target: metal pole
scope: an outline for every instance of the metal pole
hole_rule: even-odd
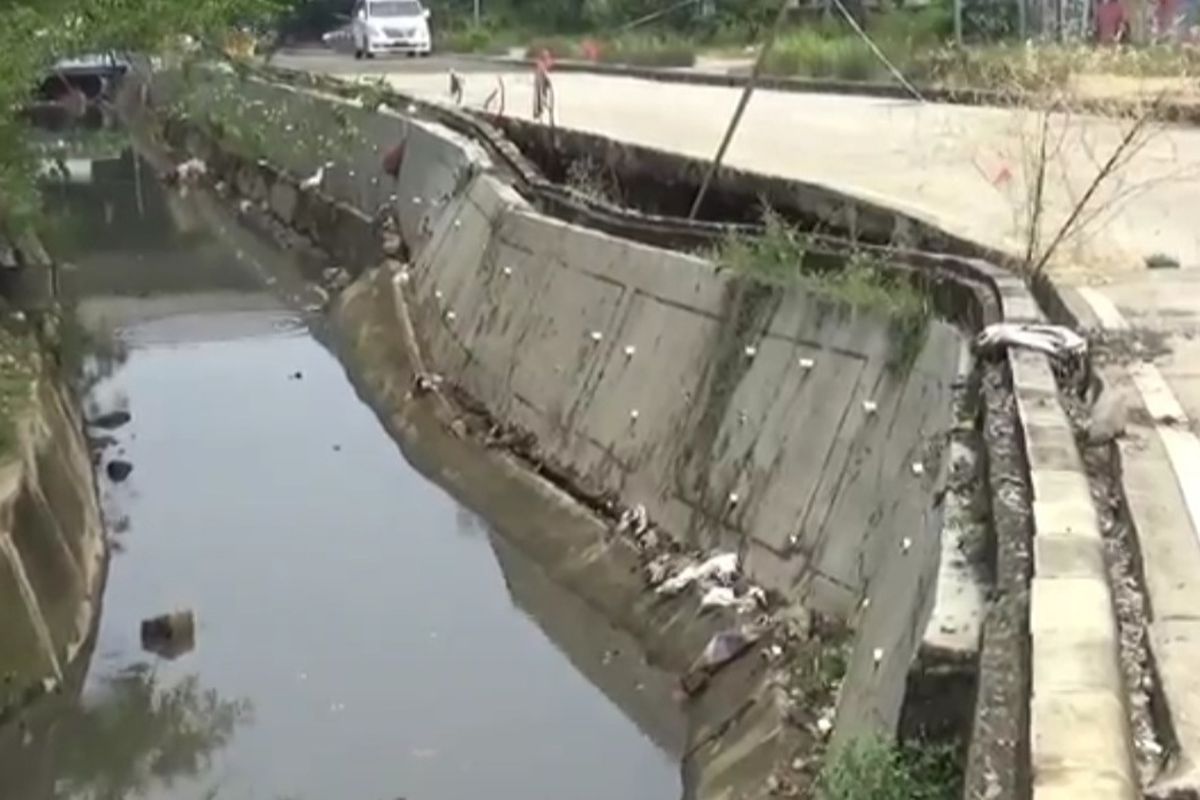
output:
[[[712,163],[695,198],[687,219],[695,219],[712,180],[718,171],[754,89],[767,55],[772,46],[792,0],[781,0],[780,6],[772,26],[767,33],[739,101]]]
[[[955,42],[957,46],[961,47],[963,34],[962,25],[963,7],[963,0],[954,0],[953,8],[954,16],[954,32]]]
[[[480,4],[480,0],[474,0],[473,8],[474,26],[479,27],[480,23],[481,11]]]

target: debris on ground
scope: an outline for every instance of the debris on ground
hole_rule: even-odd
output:
[[[1179,269],[1181,265],[1178,259],[1166,254],[1160,253],[1156,253],[1150,255],[1145,258],[1145,264],[1148,269]]]
[[[616,529],[617,534],[631,533],[636,537],[640,537],[646,530],[648,526],[648,517],[645,505],[638,504],[625,510],[620,516]]]
[[[193,611],[183,610],[148,618],[142,621],[140,631],[143,650],[171,659],[190,651],[194,648],[195,625]]]
[[[660,594],[675,595],[691,584],[714,579],[723,584],[728,584],[736,578],[738,573],[738,555],[734,553],[719,553],[698,564],[694,563],[683,568],[676,575],[662,583],[657,590]]]
[[[299,182],[298,187],[301,191],[309,191],[321,188],[324,182],[327,168],[333,167],[332,161],[322,165],[310,176]]]
[[[750,586],[740,597],[734,588],[719,585],[708,588],[702,596],[701,601],[701,609],[705,610],[713,608],[733,608],[740,612],[748,612],[766,608],[767,601],[765,592],[759,586]]]
[[[125,481],[133,471],[133,465],[127,461],[115,459],[107,463],[105,468],[107,476],[115,483],[119,483]]]
[[[975,340],[975,346],[978,352],[995,352],[1006,347],[1016,347],[1035,350],[1053,356],[1081,356],[1087,351],[1087,340],[1066,326],[1026,323],[995,323],[985,327]]]
[[[424,373],[416,376],[414,383],[414,394],[417,396],[422,396],[438,389],[441,385],[444,378],[440,375],[432,373]]]
[[[110,430],[116,429],[130,422],[132,418],[130,412],[118,410],[100,415],[88,421],[88,425],[92,427]]]
[[[205,162],[198,158],[192,158],[173,166],[162,175],[162,180],[168,184],[194,184],[207,175],[208,170]]]
[[[347,271],[339,267],[329,267],[322,271],[322,277],[325,284],[332,290],[339,291],[343,289],[351,283],[351,278]]]
[[[682,687],[687,694],[694,695],[706,686],[711,677],[724,666],[747,652],[758,640],[761,634],[757,629],[750,625],[719,632],[713,635],[698,658],[681,678]]]

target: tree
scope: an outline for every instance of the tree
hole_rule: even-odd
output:
[[[0,0],[0,230],[26,227],[40,208],[36,185],[37,161],[22,113],[36,87],[61,59],[78,55],[108,51],[158,53],[185,34],[190,36],[210,52],[218,52],[226,35],[235,27],[262,25],[293,4],[296,0]]]

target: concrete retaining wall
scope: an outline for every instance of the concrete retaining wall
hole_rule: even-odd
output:
[[[0,677],[0,721],[31,698],[61,684],[65,668],[73,661],[92,630],[105,570],[105,544],[88,451],[83,435],[81,421],[66,393],[45,378],[39,383],[30,411],[20,422],[15,456],[0,468]]]
[[[415,328],[433,368],[461,386],[496,417],[535,434],[540,455],[587,491],[645,504],[653,520],[671,533],[703,547],[738,547],[753,578],[805,604],[853,621],[859,632],[840,709],[839,729],[892,728],[903,696],[904,678],[933,599],[941,518],[933,498],[942,481],[940,443],[951,422],[951,387],[969,366],[958,329],[935,320],[920,340],[904,344],[886,314],[831,302],[803,288],[765,288],[720,271],[703,259],[622,240],[539,214],[515,192],[478,146],[437,125],[387,113],[371,115],[340,100],[294,89],[251,82],[244,85],[250,97],[302,118],[349,118],[362,140],[334,157],[324,193],[306,194],[268,167],[242,181],[246,194],[264,199],[276,217],[321,239],[319,197],[366,220],[377,203],[393,202],[414,261],[406,273]],[[404,130],[407,153],[398,181],[381,176],[379,160]],[[282,144],[264,156],[301,178],[315,168]],[[218,159],[220,155],[199,136],[189,145]],[[210,86],[201,91],[215,103],[221,90]]]

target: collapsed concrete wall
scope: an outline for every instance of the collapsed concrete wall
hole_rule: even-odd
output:
[[[45,375],[39,381],[28,412],[20,418],[13,456],[0,469],[0,677],[0,722],[29,700],[62,684],[64,672],[89,637],[97,612],[105,565],[104,534],[82,422],[66,392]]]
[[[536,435],[539,454],[588,492],[645,505],[656,524],[701,547],[737,547],[752,577],[796,600],[853,622],[859,632],[839,713],[847,729],[895,726],[908,668],[933,599],[941,515],[933,498],[942,482],[940,436],[951,424],[951,390],[968,365],[959,331],[935,319],[917,340],[901,341],[888,314],[834,302],[801,286],[768,288],[720,270],[704,259],[615,238],[540,214],[518,195],[479,146],[442,127],[396,112],[372,113],[338,98],[252,80],[237,85],[249,100],[276,109],[278,130],[303,119],[311,130],[354,129],[355,142],[331,155],[322,192],[301,192],[295,184],[320,163],[274,137],[232,166],[244,193],[266,203],[275,217],[339,251],[335,224],[313,223],[336,207],[368,236],[370,216],[382,203],[394,210],[414,262],[404,274],[413,295],[413,322],[433,368],[485,406],[493,417]],[[380,160],[402,137],[407,152],[397,180],[381,174]],[[208,82],[187,103],[192,112],[221,103],[222,87]],[[216,161],[225,156],[204,136],[181,135],[179,140]],[[165,80],[155,91],[168,96],[172,90]]]

